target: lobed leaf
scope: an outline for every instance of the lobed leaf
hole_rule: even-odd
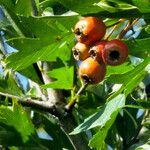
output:
[[[20,51],[16,53],[14,53],[7,58],[7,66],[8,68],[12,68],[16,70],[20,70],[24,69],[34,63],[38,61],[49,61],[53,62],[56,61],[57,58],[59,58],[64,61],[66,61],[70,60],[71,56],[71,54],[70,45],[67,44],[72,44],[72,35],[68,34],[59,42],[54,42],[54,43],[49,45],[43,46],[45,44],[40,45],[41,42],[40,39],[38,44],[38,40],[22,39],[13,40],[10,42],[14,43],[15,47],[22,47]],[[39,45],[39,49],[38,47]]]
[[[149,49],[150,38],[146,38],[142,39],[136,39],[132,41],[132,40],[125,41],[128,46],[129,50],[129,54],[137,57],[142,58],[150,57],[149,54],[150,56],[150,47]]]
[[[16,103],[15,103],[12,109],[9,108],[5,106],[0,106],[0,144],[9,146],[14,145],[15,145],[19,146],[28,142],[34,137],[35,138],[36,136],[34,128],[32,123],[27,114],[21,106]]]
[[[62,89],[72,89],[73,87],[74,70],[73,66],[72,65],[71,67],[63,67],[55,69],[51,70],[53,71],[48,72],[48,75],[53,78],[56,79],[57,79],[57,80],[50,83],[42,86],[43,88],[47,88]]]
[[[0,81],[0,92],[7,94],[17,95],[16,96],[22,95],[22,91],[20,87],[18,85],[15,79],[14,80],[14,76],[9,72],[8,72],[6,77],[1,78]]]
[[[98,110],[98,112],[90,116],[86,119],[85,120],[84,122],[74,129],[74,131],[70,133],[72,135],[77,134],[84,131],[88,130],[95,127],[99,127],[101,128],[100,130],[104,128],[104,130],[106,126],[108,123],[110,128],[111,124],[112,123],[113,123],[115,118],[120,110],[125,104],[125,96],[122,94],[120,94],[114,98]],[[107,127],[106,130],[108,130]]]
[[[114,97],[116,97],[119,93],[124,92],[126,96],[130,93],[131,93],[134,88],[138,86],[138,85],[144,78],[148,73],[145,69],[146,67],[149,63],[149,58],[146,59],[140,64],[130,71],[123,74],[121,74],[115,75],[115,74],[110,76],[107,80],[107,82],[111,83],[122,84],[121,88],[116,92],[110,96],[107,100],[109,101],[110,100]]]

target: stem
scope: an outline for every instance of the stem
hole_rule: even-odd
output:
[[[74,106],[76,103],[78,96],[85,90],[88,85],[87,83],[86,83],[82,85],[76,94],[73,98],[74,99],[70,99],[72,100],[65,106],[66,111],[70,111]]]
[[[117,29],[118,25],[117,23],[116,25],[114,25],[111,31],[106,35],[105,40],[108,40],[114,31]]]
[[[128,23],[126,26],[117,37],[117,39],[122,39],[124,36],[128,31],[129,30],[133,27],[134,24],[135,26],[136,22],[140,19],[139,18],[135,19],[132,23],[130,19]]]

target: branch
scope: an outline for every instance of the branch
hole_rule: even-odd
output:
[[[59,108],[59,105],[64,104],[64,100],[63,95],[61,90],[57,90],[52,88],[48,88],[47,91],[49,104],[50,103],[53,105],[58,105]],[[42,64],[41,66],[42,70],[43,71],[41,71],[44,83],[47,84],[53,82],[53,79],[48,76],[47,73],[48,72],[51,70],[52,70],[52,63],[45,62],[41,62]]]
[[[14,98],[18,100],[18,103],[22,105],[23,106],[31,107],[33,109],[39,110],[50,113],[50,114],[54,115],[59,118],[60,124],[62,128],[66,133],[66,134],[72,143],[72,146],[73,144],[75,150],[81,149],[83,150],[87,150],[89,149],[88,144],[85,140],[83,134],[77,135],[72,136],[68,135],[77,125],[75,120],[72,114],[70,112],[67,116],[64,108],[63,106],[60,110],[60,106],[59,109],[54,106],[56,105],[48,105],[51,104],[47,101],[41,101],[28,98],[25,98],[17,96],[11,94],[5,93],[0,92],[0,96],[1,95],[11,98]],[[8,100],[12,102],[12,99],[8,99]]]
[[[18,96],[6,93],[0,92],[0,95],[2,95],[6,97],[13,98],[17,99],[18,100],[18,104],[19,103],[23,106],[31,107],[32,108],[38,110],[40,110],[51,113],[53,115],[57,116],[57,117],[61,115],[64,115],[65,111],[62,109],[57,109],[54,105],[50,105],[48,101],[42,101],[42,99],[40,100],[34,99],[23,97]],[[10,99],[8,100],[12,102],[12,99]]]

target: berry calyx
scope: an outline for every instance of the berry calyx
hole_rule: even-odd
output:
[[[102,52],[104,48],[106,43],[108,42],[106,41],[103,41],[95,43],[92,47],[91,47],[89,52],[91,57],[101,63],[103,62],[102,56]]]
[[[102,20],[99,19],[95,17],[85,17],[78,21],[76,25],[75,24],[74,32],[78,41],[79,42],[83,43],[87,45],[91,45],[92,43],[97,41],[101,39],[102,39],[106,32],[106,27]]]
[[[85,45],[86,44],[80,43],[78,42],[74,47],[72,50],[73,51],[73,55],[76,60],[84,60],[90,56],[89,53],[89,48],[90,50],[89,46]]]
[[[106,43],[104,48],[102,52],[102,57],[104,62],[109,65],[114,66],[119,65],[125,62],[128,56],[128,49],[127,45],[120,40],[119,39],[116,39],[112,40]]]
[[[94,59],[90,57],[88,58],[82,62],[80,66],[79,67],[79,75],[82,80],[86,83],[91,84],[96,84],[100,82],[104,79],[106,72],[106,68],[105,64],[101,64],[97,62],[99,61],[94,60]]]

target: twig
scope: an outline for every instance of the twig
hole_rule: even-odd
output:
[[[116,25],[114,25],[111,31],[106,35],[105,40],[108,40],[114,31],[117,29],[118,25],[117,23]]]
[[[74,106],[76,103],[78,96],[85,90],[88,85],[86,82],[85,84],[83,84],[76,94],[71,100],[65,107],[65,108],[67,112],[71,110]]]
[[[129,30],[133,27],[134,24],[135,26],[136,22],[140,19],[139,18],[135,19],[132,23],[130,19],[128,23],[126,26],[117,37],[117,39],[122,39],[124,36],[128,31]]]
[[[120,20],[116,23],[118,24],[115,24],[110,32],[106,35],[105,40],[108,40],[112,34],[117,28],[119,23],[123,22],[125,20],[123,19],[118,19]]]
[[[64,115],[63,111],[64,112],[62,108],[61,112],[59,108],[58,110],[54,105],[50,105],[47,101],[44,101],[40,100],[42,101],[35,99],[34,99],[23,97],[18,96],[6,93],[0,92],[0,95],[4,95],[3,96],[11,98],[11,99],[8,100],[11,101],[12,101],[13,98],[18,100],[18,104],[19,103],[23,106],[31,107],[31,108],[44,111],[51,113],[53,115],[57,116]]]

